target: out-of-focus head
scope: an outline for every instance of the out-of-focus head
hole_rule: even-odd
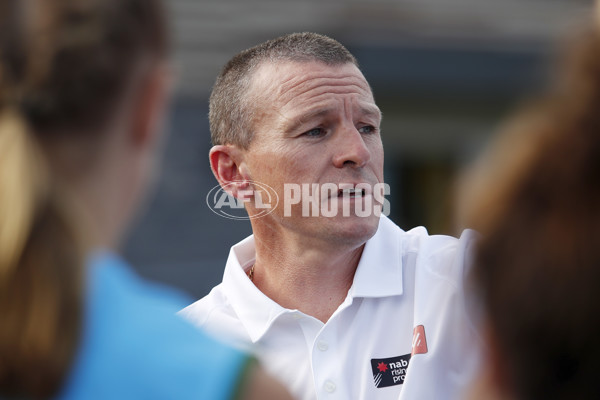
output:
[[[600,356],[600,321],[600,190],[600,30],[594,26],[576,40],[567,56],[564,70],[549,96],[516,119],[485,159],[468,178],[467,187],[462,194],[463,223],[480,231],[482,235],[476,255],[473,277],[484,305],[487,336],[490,344],[489,379],[494,390],[507,398],[526,399],[549,398],[555,399],[600,398],[600,388],[597,381],[597,363]]]
[[[268,63],[295,62],[301,63],[310,62],[319,62],[331,66],[349,64],[358,65],[356,59],[345,47],[335,40],[323,35],[312,33],[293,33],[273,39],[241,52],[232,58],[224,67],[217,79],[210,97],[210,110],[209,114],[211,134],[213,145],[226,144],[233,144],[245,149],[249,146],[256,128],[253,124],[255,118],[260,111],[256,109],[255,94],[250,90],[252,86],[252,78],[261,65]]]
[[[143,171],[113,170],[127,164],[115,164],[110,172],[111,161],[125,159],[127,154],[138,154],[135,143],[148,141],[142,137],[149,131],[160,90],[158,68],[167,54],[167,35],[163,12],[157,0],[4,0],[0,4],[0,327],[0,397],[5,395],[29,398],[45,398],[53,396],[59,388],[72,359],[79,337],[83,262],[88,248],[82,233],[84,229],[73,206],[88,206],[85,201],[73,201],[75,191],[97,192],[97,204],[116,199],[98,189],[110,186],[107,177],[130,176],[143,181]],[[99,164],[106,173],[99,174]]]
[[[40,150],[53,173],[52,180],[89,180],[89,171],[107,160],[107,155],[118,156],[123,146],[108,145],[116,131],[120,134],[142,129],[139,114],[143,111],[142,96],[152,97],[149,86],[158,64],[165,58],[167,51],[167,36],[162,11],[155,1],[117,0],[26,0],[2,2],[0,13],[0,104],[1,122],[6,128],[1,141],[20,149],[27,145],[27,151],[13,151],[3,167],[6,174],[14,176],[19,173],[19,164],[36,164],[35,149]],[[144,179],[140,170],[140,185],[129,186],[142,186]]]

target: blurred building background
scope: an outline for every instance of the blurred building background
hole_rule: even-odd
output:
[[[239,51],[286,32],[313,31],[329,35],[343,43],[356,56],[384,115],[382,129],[385,152],[385,181],[391,185],[391,218],[405,229],[424,224],[431,233],[453,234],[450,215],[453,177],[480,150],[504,116],[522,99],[542,86],[548,75],[548,61],[553,58],[558,40],[581,23],[581,19],[590,14],[593,0],[191,0],[166,0],[174,37],[174,55],[178,81],[168,128],[170,136],[157,190],[131,232],[123,250],[126,257],[143,275],[181,288],[193,298],[201,297],[220,281],[230,246],[251,233],[249,222],[227,220],[212,213],[206,204],[206,194],[216,183],[210,171],[207,157],[210,146],[207,99],[214,79],[225,62]]]

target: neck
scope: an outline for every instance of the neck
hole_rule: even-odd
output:
[[[103,158],[106,152],[100,143],[96,147],[96,152],[89,151],[80,151],[83,146],[80,142],[73,141],[73,143],[56,142],[49,150],[51,155],[50,159],[55,175],[60,181],[61,189],[68,191],[67,196],[73,210],[83,222],[89,245],[96,248],[114,249],[117,245],[123,226],[128,220],[126,211],[129,204],[129,199],[124,197],[123,182],[113,177],[124,177],[126,169],[114,159],[106,162]],[[89,156],[86,161],[85,156],[90,154],[96,154],[93,158]]]
[[[123,222],[119,218],[126,218],[117,212],[118,208],[118,198],[112,194],[110,190],[102,185],[87,185],[83,184],[78,187],[77,196],[86,206],[84,211],[86,214],[88,225],[88,232],[93,246],[97,248],[116,249],[120,238],[119,235]]]
[[[364,243],[355,245],[341,245],[324,244],[318,247],[306,241],[296,239],[286,240],[279,236],[277,238],[269,237],[263,232],[255,230],[256,260],[254,271],[253,282],[263,293],[283,307],[290,309],[296,309],[325,323],[345,299],[354,279],[354,275],[364,247]]]

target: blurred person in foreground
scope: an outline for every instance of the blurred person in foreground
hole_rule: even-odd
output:
[[[112,253],[147,186],[160,144],[159,126],[170,81],[167,63],[167,37],[164,16],[157,0],[1,0],[0,5],[0,398],[114,399],[231,399],[235,397],[249,399],[289,398],[282,389],[256,367],[249,356],[217,342],[174,315],[183,300],[169,290],[140,281],[123,261]]]
[[[241,348],[255,349],[265,368],[281,379],[298,399],[452,399],[472,378],[478,357],[477,335],[464,311],[462,287],[466,254],[472,234],[465,232],[460,239],[429,235],[422,226],[406,233],[381,213],[383,174],[383,148],[380,133],[381,113],[355,58],[337,41],[316,33],[300,33],[281,36],[233,56],[219,75],[210,98],[210,119],[213,147],[209,154],[212,170],[222,188],[245,203],[254,234],[231,248],[222,283],[208,295],[181,312],[199,326],[238,343]],[[264,199],[268,197],[264,188],[271,188],[281,201],[265,215]]]
[[[528,109],[514,121],[487,155],[466,177],[462,195],[462,222],[481,231],[482,237],[477,247],[473,274],[474,282],[483,305],[482,323],[488,345],[485,365],[471,399],[599,399],[600,395],[598,377],[600,352],[600,30],[596,26],[589,29],[574,42],[559,79],[546,97]]]

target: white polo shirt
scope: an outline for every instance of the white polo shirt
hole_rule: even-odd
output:
[[[451,399],[460,396],[475,374],[479,359],[479,338],[467,315],[463,293],[465,255],[474,234],[466,230],[460,239],[444,236],[431,236],[421,227],[405,232],[387,218],[382,216],[377,233],[366,244],[351,287],[345,300],[326,323],[296,310],[285,309],[260,292],[246,276],[245,270],[253,264],[255,256],[254,240],[251,236],[232,247],[225,270],[223,281],[205,297],[184,309],[181,314],[193,323],[255,354],[269,372],[280,379],[298,399],[376,400],[381,399]]]

